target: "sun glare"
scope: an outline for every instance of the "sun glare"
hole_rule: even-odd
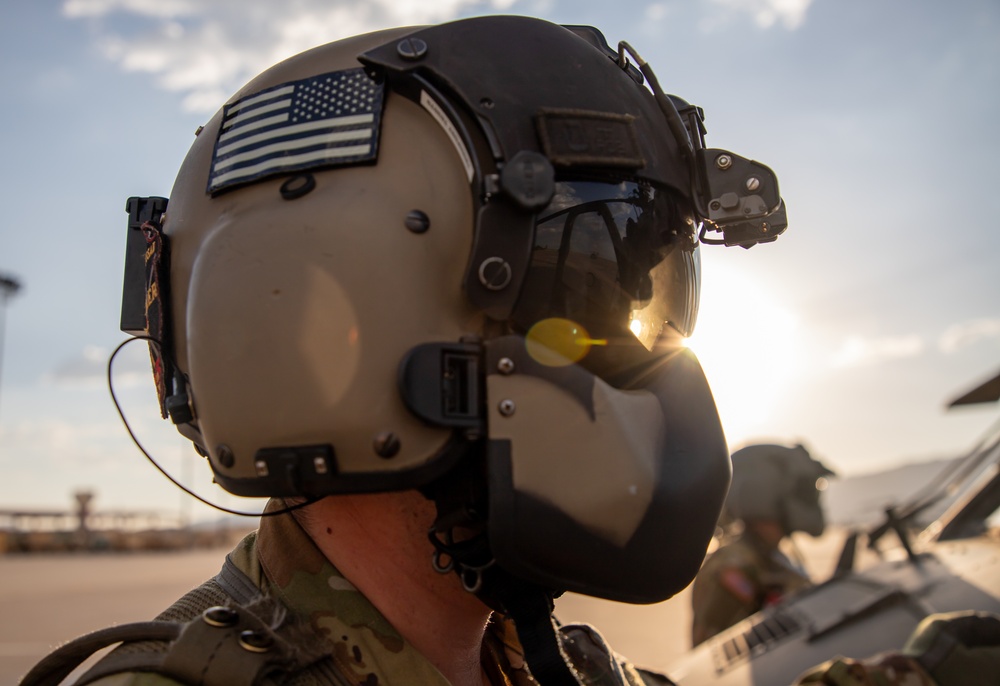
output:
[[[733,445],[767,430],[767,421],[772,417],[774,405],[788,391],[796,370],[798,351],[796,318],[777,299],[749,277],[724,265],[715,265],[711,273],[705,275],[696,330],[686,343],[697,355],[709,380],[729,443]]]

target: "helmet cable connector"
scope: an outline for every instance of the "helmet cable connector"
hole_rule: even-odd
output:
[[[113,364],[116,357],[127,344],[140,340],[145,340],[152,346],[156,346],[162,355],[163,351],[160,341],[150,336],[141,335],[129,338],[120,343],[110,355],[107,365],[107,379],[108,389],[117,412],[131,440],[147,460],[169,481],[175,486],[198,501],[212,508],[225,513],[239,516],[256,517],[277,516],[309,505],[320,499],[311,497],[280,508],[258,512],[253,512],[231,509],[208,500],[181,483],[156,461],[135,434],[125,415],[114,389],[112,377]],[[180,397],[187,398],[187,393],[183,391],[179,394],[174,394],[169,397],[176,398],[180,404]],[[168,360],[173,364],[174,360]]]

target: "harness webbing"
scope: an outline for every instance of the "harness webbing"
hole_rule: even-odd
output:
[[[325,654],[323,639],[309,628],[286,621],[284,610],[277,601],[263,597],[252,581],[228,559],[217,576],[184,596],[153,621],[135,623],[100,630],[76,639],[59,648],[38,663],[22,680],[20,686],[57,686],[94,653],[117,643],[122,644],[98,662],[74,684],[82,686],[115,674],[134,672],[158,673],[182,683],[200,686],[261,686],[293,684],[300,686],[344,686],[345,681]],[[211,621],[217,616],[223,617],[224,622]]]
[[[171,641],[179,637],[182,625],[170,622],[149,621],[123,625],[99,630],[78,638],[60,647],[41,660],[20,682],[20,686],[56,686],[89,657],[98,651],[111,645],[127,641],[148,640]]]

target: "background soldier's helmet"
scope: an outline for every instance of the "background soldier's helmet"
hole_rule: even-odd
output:
[[[836,473],[810,456],[806,448],[801,445],[790,447],[780,445],[761,444],[744,447],[732,454],[733,470],[732,483],[725,505],[726,512],[731,517],[744,520],[772,520],[780,522],[787,534],[801,530],[813,536],[821,536],[825,527],[825,519],[820,497],[822,480]]]
[[[463,527],[479,527],[489,549],[478,558],[535,585],[633,602],[658,602],[683,588],[697,572],[730,478],[727,448],[708,385],[694,356],[680,342],[694,327],[699,295],[699,240],[745,246],[773,240],[786,224],[776,179],[768,168],[725,151],[704,149],[702,111],[663,91],[627,60],[628,45],[614,52],[596,30],[510,16],[470,19],[427,28],[383,31],[323,45],[280,63],[246,84],[201,130],[178,175],[159,229],[163,199],[133,198],[131,236],[140,236],[138,277],[127,275],[122,328],[152,334],[163,410],[208,458],[216,481],[232,493],[250,496],[306,496],[419,488],[435,495],[440,511],[464,512]],[[167,296],[129,306],[129,280],[143,281]],[[447,556],[463,559],[444,528],[438,531]],[[456,497],[468,485],[473,503]]]

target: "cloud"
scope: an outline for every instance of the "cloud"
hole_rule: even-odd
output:
[[[925,351],[926,346],[922,338],[917,335],[904,335],[898,336],[869,339],[858,337],[850,337],[833,357],[833,366],[844,367],[871,364],[891,360],[916,357]]]
[[[651,22],[657,22],[662,20],[669,15],[669,7],[664,3],[652,3],[646,7],[644,14],[646,19]]]
[[[939,347],[942,352],[949,354],[957,352],[983,340],[994,339],[1000,339],[1000,318],[981,318],[954,325],[947,329],[939,340]]]
[[[248,0],[217,0],[208,4],[186,0],[65,0],[62,10],[65,18],[88,21],[96,32],[95,41],[106,57],[126,71],[153,74],[161,88],[182,94],[182,108],[191,112],[211,112],[246,81],[273,64],[306,49],[338,39],[388,27],[437,23],[479,10],[507,11],[516,0],[371,0],[361,3],[350,0],[290,0],[281,4]]]
[[[67,0],[63,6],[63,15],[73,18],[92,17],[101,17],[118,12],[133,14],[141,16],[169,18],[193,14],[197,12],[198,3],[187,0]]]
[[[49,373],[45,376],[45,380],[59,384],[80,385],[91,385],[104,379],[106,374],[106,367],[108,351],[100,346],[86,346],[79,355],[61,362]]]
[[[60,385],[90,387],[104,387],[107,383],[107,366],[110,353],[108,349],[99,346],[87,345],[77,356],[64,360],[43,377],[44,381]],[[151,366],[146,344],[139,342],[125,347],[116,358],[113,369],[116,387],[134,386],[138,383],[151,383]]]
[[[714,4],[734,14],[749,14],[760,28],[770,28],[777,23],[782,24],[787,30],[794,30],[800,27],[804,21],[812,0],[709,0]]]
[[[435,23],[483,12],[508,12],[519,0],[295,0],[274,4],[263,0],[215,0],[206,3],[195,0],[63,0],[62,13],[67,19],[86,22],[95,33],[93,41],[106,57],[125,71],[152,74],[160,88],[181,94],[181,106],[186,112],[213,113],[228,97],[251,78],[272,65],[303,50],[342,38],[389,27]],[[758,27],[767,28],[779,24],[792,31],[802,24],[812,0],[708,0],[712,22],[723,22],[740,15],[750,15]],[[661,20],[668,12],[668,3],[656,2],[646,5],[645,14],[649,21]],[[552,3],[540,0],[523,7],[525,12],[545,13]]]

